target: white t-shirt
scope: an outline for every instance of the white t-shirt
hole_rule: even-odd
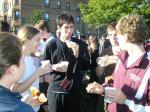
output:
[[[25,70],[23,75],[20,81],[20,83],[23,82],[29,78],[36,70],[36,68],[34,64],[33,58],[30,56],[25,56],[25,61],[24,59],[25,63]],[[21,94],[23,97],[21,100],[23,101],[30,95],[30,91],[28,90]],[[39,77],[31,86],[35,87],[39,89]],[[37,112],[39,110],[40,106],[38,106],[34,108],[35,112]]]

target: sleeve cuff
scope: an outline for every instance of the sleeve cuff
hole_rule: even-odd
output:
[[[125,101],[125,105],[127,105],[128,106],[130,102],[130,100],[126,99]]]

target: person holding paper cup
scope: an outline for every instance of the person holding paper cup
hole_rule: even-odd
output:
[[[20,40],[21,41],[23,45],[22,48],[22,52],[25,58],[24,57],[25,67],[25,71],[22,77],[19,82],[19,83],[14,84],[12,88],[12,91],[19,92],[23,96],[22,101],[25,101],[26,99],[30,94],[29,90],[28,89],[32,86],[38,88],[39,88],[39,77],[45,74],[50,72],[52,69],[52,65],[51,67],[50,63],[47,63],[38,68],[36,68],[34,64],[33,57],[30,55],[33,53],[35,53],[39,44],[40,39],[41,35],[39,31],[35,28],[34,27],[29,25],[22,26],[19,30],[17,35]],[[38,103],[34,108],[35,111],[37,112],[39,109],[39,105],[41,105],[41,103],[40,102],[36,102]]]
[[[117,31],[117,37],[121,51],[118,55],[119,61],[118,61],[113,74],[114,84],[113,82],[113,87],[109,88],[105,87],[105,85],[101,85],[94,82],[94,83],[89,84],[87,88],[86,88],[88,92],[93,93],[106,95],[104,96],[109,99],[110,102],[108,106],[108,111],[111,112],[149,112],[150,110],[150,92],[149,90],[150,86],[149,81],[150,83],[150,59],[149,54],[150,52],[146,52],[143,44],[146,39],[147,39],[148,35],[148,29],[143,17],[137,14],[131,14],[129,15],[123,16],[119,21],[116,27]]]
[[[80,73],[81,69],[87,69],[87,68],[90,64],[90,58],[87,50],[85,45],[84,47],[84,43],[76,38],[73,38],[72,36],[74,29],[74,20],[72,15],[66,14],[62,14],[58,17],[57,24],[57,31],[59,31],[59,38],[57,38],[52,42],[48,42],[45,47],[43,55],[43,60],[49,60],[52,65],[53,70],[51,73],[52,78],[53,76],[53,80],[50,84],[49,82],[48,95],[48,108],[50,112],[79,112],[80,110],[80,94],[82,83],[82,77]]]

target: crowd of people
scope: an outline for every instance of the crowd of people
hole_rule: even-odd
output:
[[[147,42],[149,34],[148,28],[143,17],[137,14],[131,14],[124,16],[117,21],[109,24],[106,31],[107,36],[100,39],[92,35],[88,37],[84,36],[77,37],[73,37],[74,28],[75,24],[73,16],[68,14],[61,14],[57,20],[56,37],[51,34],[50,27],[47,21],[43,20],[39,20],[35,25],[25,25],[20,28],[16,35],[9,33],[9,24],[1,21],[0,46],[0,112],[150,112],[150,54],[149,50],[145,48],[144,42]],[[38,98],[32,96],[30,89],[32,87],[39,89],[38,96],[40,92],[45,94],[48,100],[47,102],[40,102]]]

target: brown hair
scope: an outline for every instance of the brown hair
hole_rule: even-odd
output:
[[[26,26],[21,27],[19,30],[17,35],[21,42],[24,44],[25,41],[29,39],[30,40],[37,34],[40,32],[35,28],[34,27],[29,25],[24,25]]]
[[[74,24],[74,19],[72,15],[64,14],[63,14],[59,16],[57,20],[57,24],[60,28],[63,24],[67,23],[71,23]]]
[[[117,22],[114,22],[110,23],[107,27],[107,33],[108,31],[112,31],[116,30],[116,28]]]
[[[50,27],[47,21],[45,20],[40,20],[35,24],[35,28],[42,30],[45,30],[46,29],[48,33],[51,32],[50,29]]]
[[[14,64],[18,66],[19,66],[19,64],[22,54],[21,55],[22,47],[20,40],[16,37],[16,36],[9,33],[0,33],[0,79],[4,73],[5,73],[8,68],[9,67]]]
[[[142,43],[147,39],[148,35],[148,28],[145,22],[143,17],[137,14],[130,14],[132,15],[128,15],[121,18],[118,23],[116,29],[117,29],[117,33],[122,34],[128,34],[128,38],[130,42],[135,43]]]

